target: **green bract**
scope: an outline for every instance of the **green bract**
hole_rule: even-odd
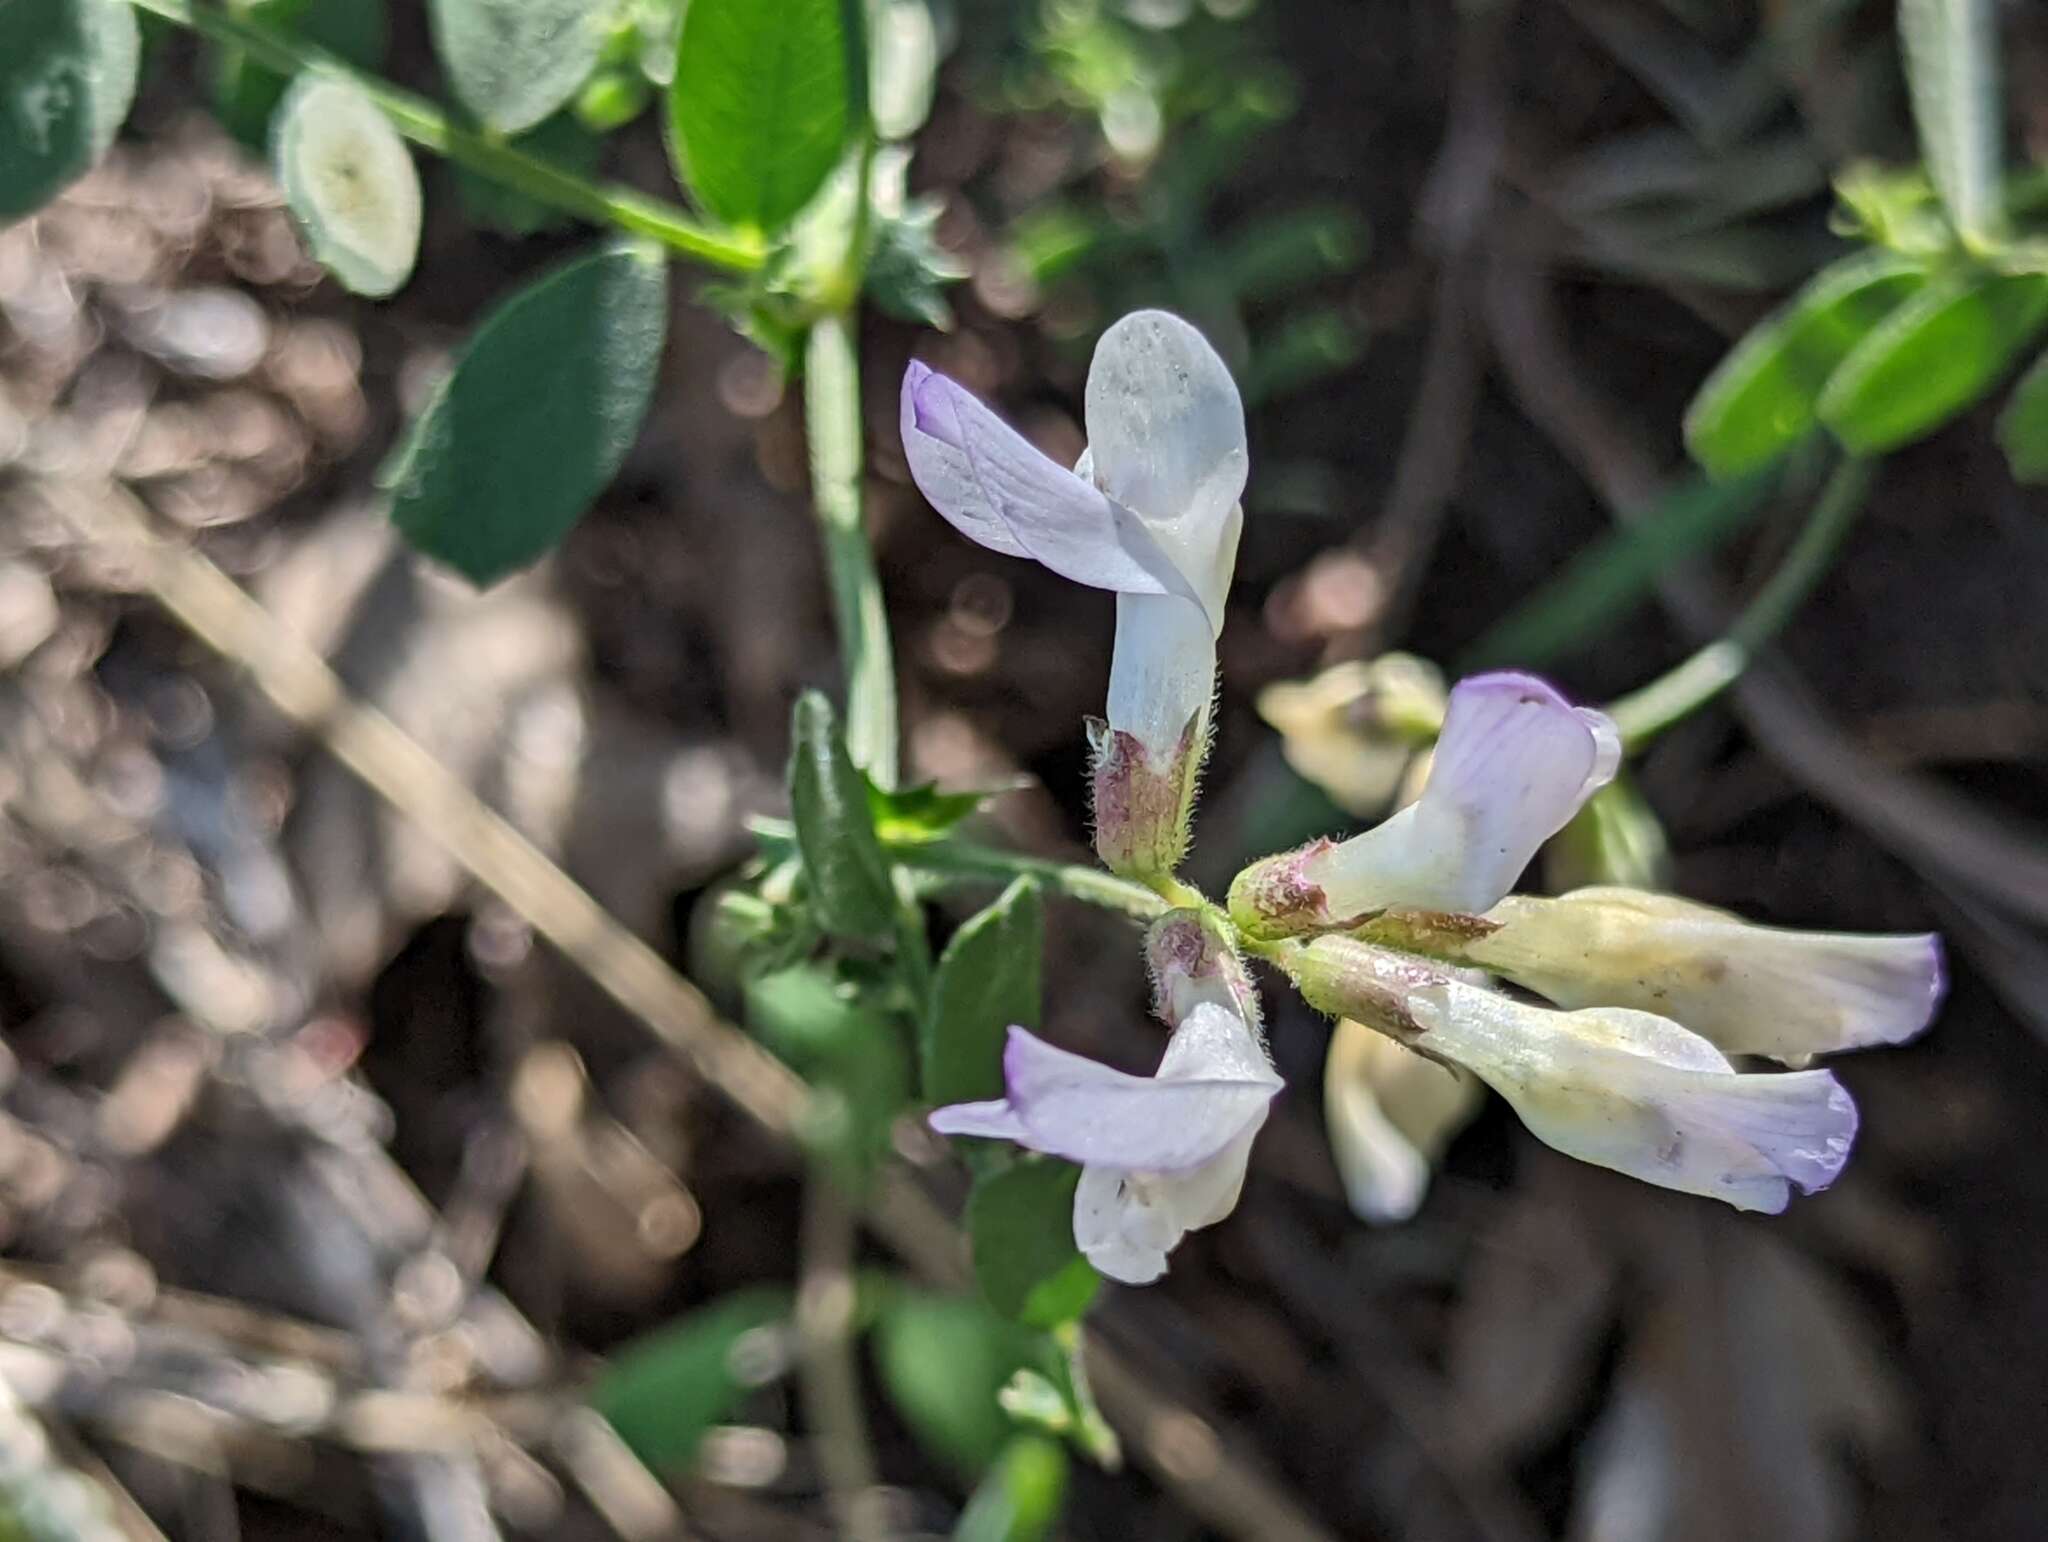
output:
[[[357,87],[342,79],[306,74],[293,83],[277,115],[273,149],[274,167],[311,252],[351,291],[376,298],[391,294],[408,279],[416,259],[423,217],[420,184],[408,149],[380,110]]]
[[[887,864],[873,827],[865,778],[851,763],[830,702],[814,690],[799,698],[793,713],[789,786],[796,836],[814,911],[828,934],[874,941],[888,936],[893,928],[894,899]]]
[[[0,7],[0,220],[31,213],[92,166],[111,143],[128,110],[135,88],[140,40],[133,12],[125,0],[9,0]]]
[[[435,47],[459,99],[479,121],[502,133],[515,133],[540,124],[573,96],[597,63],[611,9],[607,0],[431,0]]]
[[[669,94],[672,147],[683,180],[705,210],[728,224],[773,235],[783,229],[818,189],[838,160],[851,129],[851,45],[840,0],[691,0],[685,16],[675,75]]]
[[[487,316],[382,473],[393,496],[392,519],[416,547],[484,585],[538,559],[563,537],[614,473],[637,434],[652,391],[666,325],[667,275],[660,257],[639,246],[614,246],[557,268],[525,287]]]

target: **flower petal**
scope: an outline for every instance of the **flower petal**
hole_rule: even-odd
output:
[[[939,1134],[1007,1140],[1021,1145],[1028,1142],[1029,1134],[1007,1099],[949,1105],[935,1109],[927,1117],[927,1124]]]
[[[1329,914],[1342,917],[1395,906],[1465,913],[1484,912],[1504,896],[1543,842],[1562,828],[1619,766],[1620,737],[1604,714],[1573,707],[1547,683],[1522,673],[1501,672],[1467,678],[1454,688],[1426,784],[1418,800],[1372,830],[1315,855],[1302,865],[1302,877],[1323,890]]]
[[[1094,353],[1085,393],[1085,414],[1094,481],[1113,500],[1137,512],[1191,577],[1209,574],[1213,588],[1215,557],[1226,539],[1235,546],[1229,527],[1247,478],[1248,450],[1242,401],[1227,367],[1198,330],[1176,315],[1145,309],[1123,317],[1103,334]]]
[[[1796,1063],[1814,1055],[1910,1039],[1929,1024],[1946,987],[1943,955],[1937,936],[1812,933],[1756,925],[1721,910],[1666,895],[1596,886],[1553,899],[1512,896],[1488,914],[1501,928],[1471,945],[1468,957],[1565,1007],[1615,1006],[1667,1012],[1729,1054],[1756,1054]]]
[[[1076,1245],[1101,1273],[1129,1284],[1149,1283],[1166,1273],[1166,1256],[1188,1232],[1219,1222],[1235,1207],[1243,1186],[1251,1143],[1265,1114],[1262,1108],[1256,1122],[1210,1160],[1184,1173],[1135,1173],[1094,1164],[1085,1167],[1075,1195],[1074,1226]]]
[[[1172,1075],[1152,1078],[1132,1076],[1051,1046],[1021,1028],[1011,1027],[1004,1062],[1008,1100],[1027,1133],[1020,1144],[1074,1161],[1146,1173],[1181,1173],[1208,1161],[1263,1118],[1281,1082],[1261,1056],[1257,1071],[1234,1058],[1210,1057],[1206,1052],[1184,1056]],[[1218,1006],[1197,1006],[1175,1039],[1195,1028],[1199,1037],[1211,1034],[1207,1015],[1231,1016]]]
[[[1132,734],[1160,766],[1172,762],[1190,722],[1208,709],[1215,689],[1216,651],[1212,630],[1200,607],[1179,596],[1119,593],[1106,715],[1110,726]],[[1198,731],[1191,741],[1197,753],[1206,745],[1206,733]]]
[[[1006,555],[1028,556],[1073,581],[1122,593],[1195,595],[1162,546],[1133,512],[1045,456],[962,386],[914,360],[905,371],[900,402],[900,429],[912,477],[931,504],[968,538]]]
[[[1809,1192],[1829,1186],[1846,1162],[1857,1130],[1856,1110],[1845,1089],[1827,1072],[1737,1073],[1711,1045],[1665,1018],[1622,1008],[1556,1012],[1466,984],[1452,983],[1417,991],[1406,1002],[1430,1050],[1464,1065],[1503,1095],[1534,1134],[1562,1152],[1661,1186],[1723,1200],[1741,1210],[1782,1211],[1794,1186]]]
[[[1484,1096],[1475,1078],[1415,1053],[1355,1019],[1338,1020],[1331,1034],[1325,1073],[1325,1120],[1333,1156],[1353,1211],[1368,1222],[1389,1223],[1412,1218],[1425,1197],[1434,1166],[1450,1139],[1470,1122]]]

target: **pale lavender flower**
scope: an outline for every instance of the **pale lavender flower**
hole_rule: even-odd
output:
[[[1271,936],[1343,925],[1389,907],[1467,914],[1483,912],[1502,899],[1543,842],[1562,828],[1620,766],[1619,732],[1603,713],[1573,706],[1548,684],[1524,673],[1500,672],[1465,678],[1453,690],[1427,779],[1417,800],[1367,832],[1338,843],[1325,841],[1251,865],[1231,887],[1231,915],[1250,932]]]
[[[1942,999],[1946,978],[1940,939],[1932,934],[1868,935],[1798,931],[1758,925],[1724,911],[1668,895],[1602,885],[1552,899],[1512,895],[1485,915],[1495,928],[1463,945],[1459,956],[1567,1007],[1612,1006],[1651,1010],[1677,1018],[1725,1053],[1759,1055],[1797,1064],[1819,1054],[1906,1041],[1927,1027]]]
[[[899,422],[910,471],[928,500],[963,534],[995,551],[1034,559],[1065,577],[1117,593],[1117,622],[1104,734],[1098,740],[1097,801],[1104,859],[1123,872],[1169,870],[1184,848],[1195,771],[1207,742],[1207,717],[1226,594],[1234,571],[1248,461],[1242,402],[1225,365],[1193,326],[1163,311],[1140,311],[1120,319],[1099,340],[1084,395],[1088,448],[1071,472],[1042,454],[959,384],[915,361],[905,371]]]
[[[1505,1097],[1534,1135],[1567,1154],[1661,1186],[1723,1200],[1739,1209],[1782,1211],[1793,1187],[1809,1192],[1829,1186],[1847,1161],[1858,1123],[1854,1103],[1829,1071],[1740,1072],[1707,1040],[1663,1016],[1618,1007],[1564,1011],[1523,1001],[1412,957],[1335,935],[1284,945],[1278,961],[1312,1004],[1331,1014],[1355,1017],[1423,1053],[1468,1070]]]
[[[1077,1246],[1103,1274],[1128,1283],[1147,1283],[1165,1273],[1167,1254],[1186,1232],[1220,1221],[1234,1207],[1243,1181],[1250,1146],[1282,1084],[1245,1019],[1222,1005],[1197,1002],[1173,1035],[1155,1075],[1133,1076],[1052,1046],[1019,1027],[1010,1028],[1004,1058],[1005,1098],[938,1108],[928,1120],[940,1133],[1006,1140],[1083,1165],[1073,1213]]]

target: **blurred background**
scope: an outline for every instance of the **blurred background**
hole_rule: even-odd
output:
[[[137,588],[120,556],[81,538],[65,502],[116,479],[713,996],[731,988],[701,945],[711,898],[753,851],[747,816],[780,814],[790,701],[837,675],[796,390],[709,308],[683,268],[654,410],[624,470],[554,559],[480,594],[404,549],[381,516],[372,473],[481,309],[589,235],[424,157],[428,223],[417,278],[389,304],[349,297],[305,255],[260,153],[265,83],[169,30],[154,34],[138,109],[106,164],[0,239],[0,1368],[0,1535],[559,1537],[809,1538],[834,1534],[790,1365],[802,1169]],[[1704,512],[1679,439],[1685,405],[1737,336],[1844,246],[1830,181],[1852,163],[1916,158],[1890,6],[1877,0],[934,0],[938,87],[907,176],[960,280],[864,320],[870,519],[896,634],[910,768],[949,787],[1018,784],[981,817],[983,839],[1086,859],[1084,714],[1101,709],[1112,620],[1105,598],[959,540],[911,488],[895,436],[895,384],[913,351],[985,395],[1056,457],[1079,453],[1081,381],[1098,331],[1141,304],[1195,319],[1236,369],[1251,418],[1252,474],[1193,876],[1213,893],[1246,858],[1360,821],[1291,767],[1260,690],[1398,647],[1444,666],[1518,662],[1597,702],[1675,665],[1775,566],[1813,496],[1803,471]],[[1924,1040],[1838,1067],[1864,1111],[1858,1155],[1838,1187],[1776,1219],[1740,1216],[1556,1157],[1495,1104],[1455,1137],[1416,1216],[1371,1226],[1349,1208],[1322,1126],[1324,1025],[1282,989],[1267,994],[1283,1096],[1233,1218],[1186,1241],[1161,1285],[1105,1291],[1088,1323],[1175,1410],[1121,1471],[1072,1460],[1057,1522],[960,1534],[1114,1539],[1297,1535],[1186,1502],[1227,1455],[1332,1536],[1441,1542],[2032,1539],[2048,1532],[2048,1484],[2032,1451],[2048,1401],[2048,798],[2048,495],[2016,487],[1981,409],[1886,462],[1840,560],[1743,687],[1662,737],[1638,768],[1676,891],[1782,925],[1945,933],[1953,995]],[[938,1312],[862,1340],[860,1386],[891,1535],[945,1536],[1007,1437],[992,1395],[1009,1370],[974,1328]],[[1128,1060],[1146,993],[1132,930],[1064,905],[1050,913],[1046,1024],[1061,1044]],[[659,113],[586,100],[536,133],[547,154],[666,190]],[[2001,11],[2013,143],[2048,157],[2048,11],[2018,2]],[[391,78],[439,94],[421,5],[393,0],[374,51]],[[895,1144],[952,1194],[944,1153],[909,1129]],[[115,1497],[96,1510],[50,1475],[63,1471]]]

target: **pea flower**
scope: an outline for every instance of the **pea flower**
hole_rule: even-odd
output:
[[[1409,1220],[1421,1207],[1435,1166],[1452,1138],[1472,1120],[1484,1097],[1479,1084],[1469,1073],[1423,1056],[1355,1019],[1341,1018],[1333,1028],[1325,1066],[1324,1113],[1333,1158],[1351,1208],[1362,1220],[1382,1224]]]
[[[1619,1007],[1558,1011],[1465,981],[1425,961],[1388,952],[1345,936],[1283,945],[1280,961],[1310,1002],[1323,1010],[1359,1018],[1422,1053],[1470,1071],[1505,1097],[1534,1135],[1567,1154],[1664,1187],[1723,1200],[1738,1209],[1781,1212],[1793,1187],[1809,1193],[1829,1186],[1847,1162],[1858,1124],[1854,1103],[1830,1071],[1740,1073],[1711,1042],[1663,1016]]]
[[[1248,975],[1226,938],[1194,912],[1177,911],[1156,922],[1147,945],[1160,1013],[1176,1026],[1154,1076],[1132,1076],[1048,1045],[1021,1027],[1010,1027],[1004,1058],[1004,1098],[942,1107],[928,1117],[939,1133],[1001,1139],[1083,1165],[1072,1219],[1077,1246],[1102,1274],[1127,1283],[1146,1284],[1165,1274],[1168,1254],[1187,1232],[1221,1221],[1236,1206],[1253,1141],[1281,1084],[1256,1034],[1257,1006]]]
[[[1573,707],[1550,685],[1524,673],[1498,672],[1466,678],[1453,689],[1429,773],[1418,799],[1371,830],[1337,844],[1326,840],[1254,864],[1240,873],[1229,894],[1232,918],[1251,934],[1271,937],[1351,925],[1377,911],[1394,906],[1459,914],[1483,913],[1503,897],[1534,855],[1618,769],[1622,747],[1614,724],[1598,711]]]
[[[1032,558],[1068,579],[1117,593],[1117,620],[1105,726],[1094,732],[1097,850],[1112,868],[1137,877],[1168,873],[1184,853],[1196,775],[1206,747],[1216,652],[1242,524],[1240,498],[1248,470],[1242,402],[1226,367],[1197,330],[1174,315],[1148,309],[1127,315],[1103,333],[1084,390],[1088,448],[1071,472],[1045,456],[958,383],[913,360],[902,382],[900,428],[911,474],[928,500],[961,533],[996,552]]]
[[[1757,925],[1724,911],[1672,896],[1601,885],[1553,899],[1513,895],[1485,915],[1490,928],[1458,949],[1459,960],[1491,970],[1563,1007],[1627,1007],[1672,1014],[1726,1054],[1749,1054],[1799,1064],[1817,1054],[1906,1041],[1928,1026],[1943,996],[1946,969],[1936,935],[1859,935],[1797,931]]]

